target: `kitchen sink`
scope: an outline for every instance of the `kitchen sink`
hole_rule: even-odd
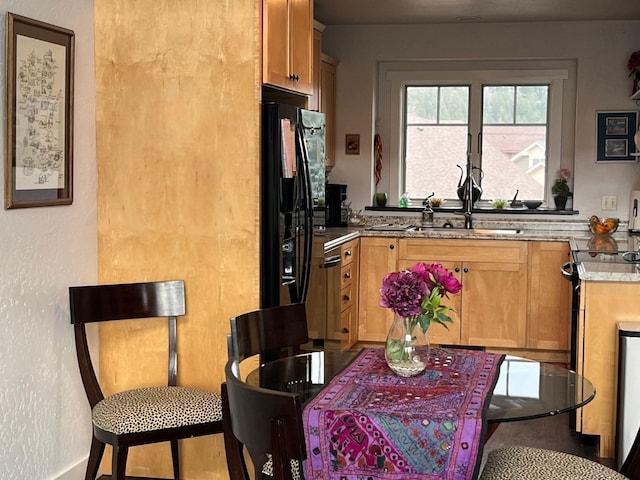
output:
[[[432,227],[416,227],[410,231],[427,232],[450,233],[455,233],[459,234],[464,233],[478,235],[515,235],[522,234],[522,229],[503,229],[481,228],[463,229],[465,228],[452,228],[440,227],[436,228]]]

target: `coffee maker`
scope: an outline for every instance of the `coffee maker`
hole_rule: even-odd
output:
[[[326,227],[346,227],[348,224],[348,212],[347,208],[343,203],[347,197],[347,185],[339,184],[334,184],[326,183]]]

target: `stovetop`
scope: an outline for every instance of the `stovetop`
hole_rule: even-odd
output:
[[[593,262],[616,263],[636,263],[640,262],[640,236],[622,235],[618,236],[610,235],[593,235],[589,237],[579,238],[574,238],[575,247],[572,251],[573,262]]]

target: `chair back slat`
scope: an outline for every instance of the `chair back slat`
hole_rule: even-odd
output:
[[[309,341],[305,304],[299,303],[262,309],[247,313],[231,318],[231,326],[232,354],[241,360],[260,353],[265,361],[281,357],[281,349],[289,349],[296,353],[300,350],[299,346]]]
[[[302,421],[302,410],[300,398],[297,394],[283,392],[255,387],[242,381],[240,377],[238,359],[230,359],[225,366],[226,390],[233,434],[246,448],[256,469],[256,478],[267,458],[267,454],[271,454],[273,459],[274,479],[291,479],[291,470],[289,460],[294,459],[300,461],[306,459],[306,453]]]
[[[184,282],[180,280],[169,281],[105,285],[79,286],[69,288],[71,317],[71,323],[86,323],[130,319],[137,319],[157,317],[183,316],[185,312]]]

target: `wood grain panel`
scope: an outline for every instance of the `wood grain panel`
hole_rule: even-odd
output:
[[[581,433],[600,436],[599,455],[606,458],[612,458],[614,454],[617,366],[617,322],[630,321],[638,321],[638,309],[637,305],[640,288],[637,283],[613,282],[599,282],[583,281],[581,285],[581,317],[579,327],[579,338],[581,342],[578,360],[578,371],[593,383],[597,392],[594,400],[582,408]]]
[[[561,265],[569,260],[569,252],[570,248],[568,242],[530,242],[529,269],[529,292],[527,334],[527,348],[570,351],[571,309],[571,283],[561,276],[559,270]]]
[[[186,284],[187,316],[178,324],[179,383],[218,390],[223,377],[229,317],[258,307],[259,169],[259,104],[260,14],[258,2],[240,0],[231,2],[95,0],[96,104],[97,126],[99,279],[103,283],[181,278]],[[166,364],[159,351],[166,340],[166,330],[144,326],[136,332],[124,322],[100,330],[100,369],[108,394],[144,382],[158,385],[166,379]],[[222,436],[214,436],[182,441],[182,470],[184,479],[228,478]],[[128,476],[171,477],[169,445],[137,447],[130,452]],[[109,459],[105,459],[106,471],[110,471]],[[151,347],[152,354],[142,352]]]
[[[398,239],[388,238],[362,237],[360,245],[360,261],[359,272],[360,276],[358,324],[358,341],[367,342],[384,342],[388,331],[393,321],[393,314],[390,309],[379,306],[380,296],[380,289],[384,276],[389,273],[397,270],[397,247]]]

